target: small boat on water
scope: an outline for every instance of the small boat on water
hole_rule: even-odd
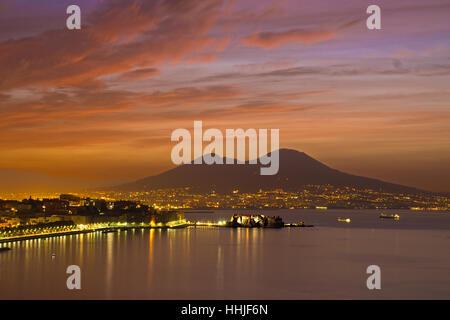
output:
[[[285,227],[314,227],[314,225],[307,225],[302,221],[298,222],[300,223],[291,223],[285,224]]]
[[[400,216],[397,214],[387,214],[381,213],[379,217],[379,218],[384,219],[390,219],[399,220]]]
[[[186,225],[182,224],[178,225],[175,225],[167,227],[170,229],[181,229],[186,227]]]
[[[10,251],[12,249],[8,247],[1,247],[0,250],[0,252]]]
[[[105,230],[101,232],[103,233],[116,233],[119,231],[115,229],[110,229],[112,230]]]
[[[349,223],[351,222],[351,219],[349,218],[344,218],[338,217],[337,220],[338,222],[342,222]]]

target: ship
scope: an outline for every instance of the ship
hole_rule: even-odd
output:
[[[102,231],[102,233],[106,234],[107,233],[116,233],[119,231],[115,229],[110,229]]]
[[[287,227],[314,227],[314,225],[308,225],[303,222],[304,221],[301,221],[297,223],[290,223],[284,225]]]
[[[400,216],[397,214],[387,214],[381,213],[379,217],[379,218],[384,219],[390,219],[399,220]]]

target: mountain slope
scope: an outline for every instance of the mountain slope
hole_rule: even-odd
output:
[[[250,165],[211,165],[201,164],[197,165],[189,164],[180,166],[157,175],[119,186],[113,189],[125,191],[139,191],[163,188],[188,187],[199,192],[209,192],[213,190],[220,193],[226,193],[238,189],[242,192],[254,192],[260,189],[267,190],[281,188],[287,191],[299,190],[306,184],[322,185],[327,184],[338,186],[351,186],[396,193],[414,193],[423,192],[415,188],[390,183],[375,179],[348,174],[331,168],[303,153],[295,150],[285,149],[279,149],[280,165],[278,174],[271,176],[260,176],[260,164]]]

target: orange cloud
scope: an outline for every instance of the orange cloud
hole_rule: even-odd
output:
[[[159,74],[159,70],[155,68],[146,68],[142,69],[139,69],[135,70],[125,73],[121,74],[119,78],[121,80],[132,80],[130,81],[144,79],[155,76]]]
[[[129,115],[125,112],[139,110],[146,113],[147,118],[153,107],[174,107],[179,111],[187,107],[191,107],[206,103],[226,100],[238,97],[242,92],[231,86],[210,86],[206,87],[186,87],[163,91],[157,91],[150,93],[106,89],[102,88],[77,88],[69,90],[46,92],[30,97],[25,100],[18,98],[13,98],[0,93],[0,129],[12,144],[16,143],[10,130],[35,130],[40,131],[44,127],[60,127],[62,118],[67,126],[68,119],[77,120],[76,127],[88,124],[90,116],[95,118],[94,122],[107,121],[110,114],[117,114],[118,122],[125,122]],[[132,117],[133,121],[138,121],[146,116],[141,114],[136,118]],[[167,112],[174,113],[172,109]]]
[[[290,43],[304,43],[309,44],[327,40],[331,39],[335,37],[335,32],[329,31],[316,30],[296,29],[282,32],[268,32],[256,33],[250,36],[243,39],[243,42],[248,46],[253,46],[262,47],[268,49],[272,49],[279,46]]]
[[[178,88],[174,90],[165,92],[155,92],[151,94],[143,96],[141,100],[147,105],[152,106],[161,106],[175,104],[182,104],[183,106],[187,106],[203,102],[222,100],[230,99],[236,97],[240,94],[240,91],[231,86],[212,86],[204,88],[198,88],[192,87]]]

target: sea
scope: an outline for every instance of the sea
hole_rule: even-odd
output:
[[[288,223],[303,221],[314,226],[309,228],[256,229],[242,228],[192,227],[180,229],[153,229],[120,231],[116,233],[94,233],[0,244],[13,250],[0,252],[0,299],[281,299],[285,300],[304,299],[450,299],[450,212],[394,210],[384,210],[388,214],[400,214],[400,220],[380,219],[378,210],[286,210],[257,210],[251,211],[219,210],[212,212],[186,212],[186,219],[193,221],[211,221],[227,220],[234,214],[261,214],[281,217]],[[67,281],[71,274],[66,271],[72,265],[80,267],[80,289],[68,289]],[[368,266],[379,266],[379,289],[368,289],[367,280],[372,274],[367,272]],[[348,224],[337,219],[351,219]]]

